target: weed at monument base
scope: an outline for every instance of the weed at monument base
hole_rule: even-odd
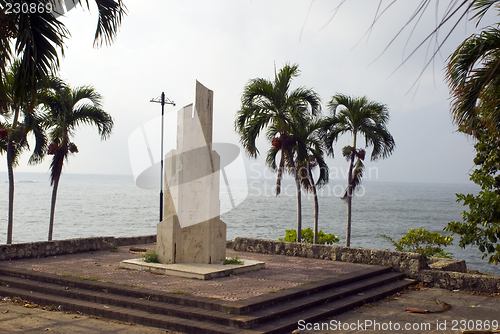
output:
[[[146,253],[142,255],[142,260],[147,263],[160,263],[159,258],[158,260],[158,255],[156,252],[152,251],[153,252],[146,252]]]

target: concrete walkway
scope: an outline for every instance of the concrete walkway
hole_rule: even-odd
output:
[[[135,254],[130,254],[128,247],[120,247],[117,252],[103,251],[43,258],[19,260],[0,263],[3,265],[83,278],[90,278],[120,284],[128,284],[166,291],[181,291],[195,295],[226,300],[244,299],[261,294],[359,270],[367,266],[349,263],[250,253],[244,253],[228,250],[228,256],[232,256],[266,262],[266,269],[207,281],[166,276],[128,270],[117,268],[121,260],[139,257]],[[297,324],[302,333],[461,333],[461,328],[470,329],[500,329],[500,296],[482,296],[444,290],[425,289],[408,291],[383,301],[368,305],[333,318],[313,324]],[[175,333],[168,331],[95,318],[79,314],[68,314],[62,311],[48,311],[22,303],[17,303],[1,301],[0,306],[0,333],[22,332],[27,333],[51,332],[56,333]],[[425,314],[405,313],[407,307],[435,310],[441,308],[436,304],[435,298],[451,305],[451,309],[442,313]],[[137,245],[153,250],[155,245]]]

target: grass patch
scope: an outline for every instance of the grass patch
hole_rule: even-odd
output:
[[[299,286],[300,286],[313,283],[317,283],[319,281],[310,280],[312,281],[308,281],[304,283],[300,283],[296,285]]]
[[[174,291],[169,293],[176,294],[187,295],[191,295],[191,293],[185,291],[177,290],[179,291]]]
[[[224,264],[227,265],[234,264],[239,265],[243,265],[244,263],[244,261],[240,259],[240,258],[236,256],[237,257],[227,258],[224,262]]]
[[[158,258],[158,254],[154,251],[150,252],[146,252],[146,253],[142,255],[142,260],[147,263],[160,263],[159,259]]]
[[[113,248],[113,249],[110,250],[110,252],[118,252],[118,245],[115,244]]]
[[[58,276],[65,277],[71,277],[76,278],[82,280],[101,281],[98,278],[94,277],[87,277],[75,275],[69,274],[62,274]]]

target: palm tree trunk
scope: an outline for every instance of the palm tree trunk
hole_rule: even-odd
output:
[[[313,244],[318,244],[318,226],[319,212],[319,208],[317,192],[312,173],[310,165],[308,163],[308,168],[309,178],[311,183],[314,201],[314,228],[313,226],[314,237]]]
[[[350,247],[351,225],[351,218],[352,196],[352,176],[354,161],[356,156],[353,153],[352,155],[349,168],[348,177],[347,201],[347,216],[346,239],[346,247]],[[352,148],[355,152],[356,148],[356,143],[357,133],[353,131],[353,144]]]
[[[54,221],[56,200],[57,196],[58,186],[62,172],[64,160],[68,153],[68,138],[64,138],[59,148],[56,149],[51,165],[51,184],[53,188],[51,200],[51,209],[50,216],[49,229],[48,240],[51,241],[53,234],[53,225]]]
[[[284,167],[284,162],[283,151],[281,151],[281,157],[279,166],[278,171],[277,181],[276,186],[276,196],[278,196],[281,192],[281,185],[282,175]]]
[[[57,197],[58,186],[60,178],[60,174],[55,177],[55,179],[53,185],[52,195],[51,200],[51,208],[50,217],[49,228],[48,241],[52,241],[53,233],[54,218],[55,212],[56,199]]]
[[[11,244],[12,242],[13,219],[14,199],[14,186],[13,163],[13,140],[9,138],[7,146],[7,162],[8,168],[9,190],[8,216],[7,239],[7,244]]]
[[[296,186],[297,208],[297,237],[296,242],[299,243],[301,242],[301,228],[302,224],[301,217],[301,187],[297,169],[295,163],[291,149],[290,148],[287,152],[290,164],[292,169],[294,173],[295,182]]]
[[[348,176],[347,195],[347,217],[346,238],[346,247],[350,247],[351,225],[351,215],[352,193],[352,177],[354,158],[354,154],[351,159]]]

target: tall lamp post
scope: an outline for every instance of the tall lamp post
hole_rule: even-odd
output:
[[[160,198],[159,219],[160,223],[163,219],[163,172],[164,168],[163,165],[164,157],[163,153],[164,131],[164,108],[165,104],[170,104],[175,106],[175,103],[169,99],[165,97],[164,91],[162,92],[160,97],[155,99],[151,99],[150,102],[161,103],[161,155],[160,178]]]

